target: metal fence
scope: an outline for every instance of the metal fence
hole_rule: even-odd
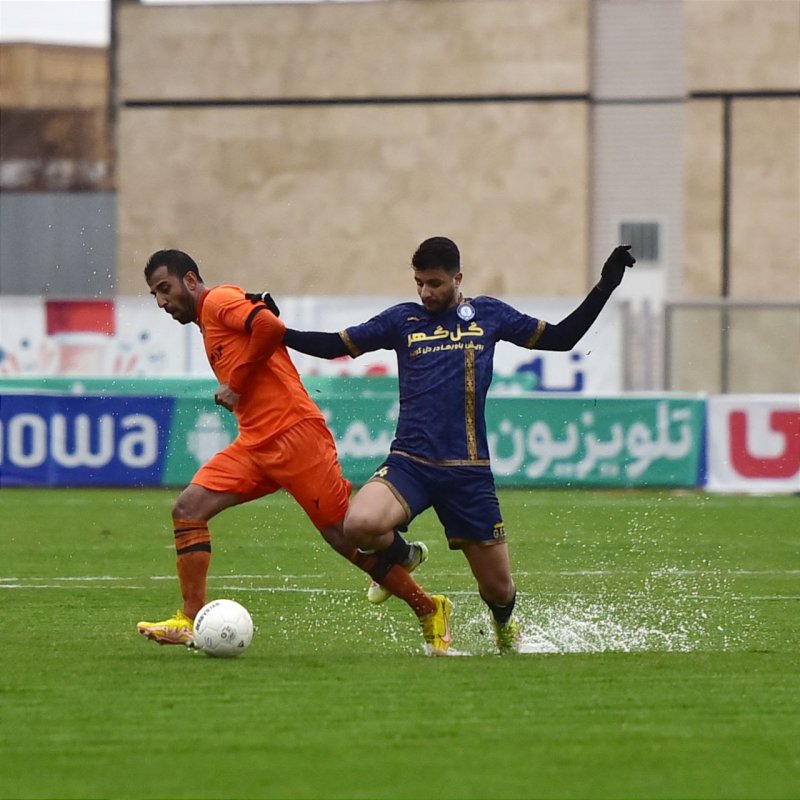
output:
[[[800,393],[800,302],[775,302],[711,300],[707,301],[668,302],[664,306],[663,389],[670,391],[697,391],[715,393]]]
[[[116,195],[112,192],[4,192],[0,197],[0,293],[11,295],[37,295],[61,297],[109,297],[115,294]]]

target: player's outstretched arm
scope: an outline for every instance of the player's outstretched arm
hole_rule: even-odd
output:
[[[338,333],[299,331],[287,328],[284,334],[283,343],[288,347],[308,355],[327,359],[331,359],[351,354],[344,342]],[[266,292],[248,292],[244,296],[254,304],[263,303],[278,317],[280,313],[278,307],[270,293]]]
[[[287,329],[284,335],[284,344],[288,347],[306,354],[327,359],[331,359],[351,354],[339,333],[302,331]]]
[[[569,351],[576,345],[594,322],[613,291],[620,284],[626,268],[632,267],[636,260],[630,253],[630,245],[620,245],[614,249],[602,268],[600,280],[581,304],[569,315],[556,325],[548,324],[535,344],[535,349],[558,351]]]

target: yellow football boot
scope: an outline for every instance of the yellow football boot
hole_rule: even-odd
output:
[[[137,624],[137,632],[160,644],[167,644],[192,646],[194,642],[193,629],[193,621],[180,610],[172,618],[159,622],[148,622],[142,621]]]
[[[431,597],[436,602],[436,610],[427,616],[420,618],[420,623],[425,643],[425,650],[427,655],[437,656],[446,655],[452,641],[451,618],[453,611],[453,604],[448,598],[442,595],[435,595]]]
[[[520,627],[516,619],[512,617],[508,622],[502,625],[492,618],[492,621],[495,633],[495,639],[500,654],[518,653],[520,649],[522,636]]]

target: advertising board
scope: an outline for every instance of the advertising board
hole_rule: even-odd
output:
[[[188,483],[199,466],[236,437],[235,417],[213,403],[214,382],[192,382],[182,388],[177,382],[157,396],[131,392],[131,381],[123,382],[124,395],[81,395],[57,393],[7,393],[0,395],[0,486],[179,486]],[[703,477],[705,430],[704,400],[692,397],[600,398],[591,399],[560,395],[494,396],[487,407],[487,430],[493,468],[498,486],[587,486],[610,487],[661,486],[700,486]],[[316,388],[309,387],[334,435],[344,472],[356,485],[365,482],[390,451],[398,410],[397,392],[391,379],[334,381],[320,378]]]
[[[707,488],[712,491],[725,492],[773,493],[800,493],[800,398],[796,395],[719,395],[708,398],[709,442]]]

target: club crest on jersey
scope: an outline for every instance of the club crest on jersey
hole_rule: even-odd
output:
[[[223,344],[217,344],[212,351],[208,352],[208,358],[212,368],[223,355]]]
[[[475,311],[471,304],[467,303],[460,303],[457,308],[457,314],[459,318],[465,321],[471,321],[475,316]]]

